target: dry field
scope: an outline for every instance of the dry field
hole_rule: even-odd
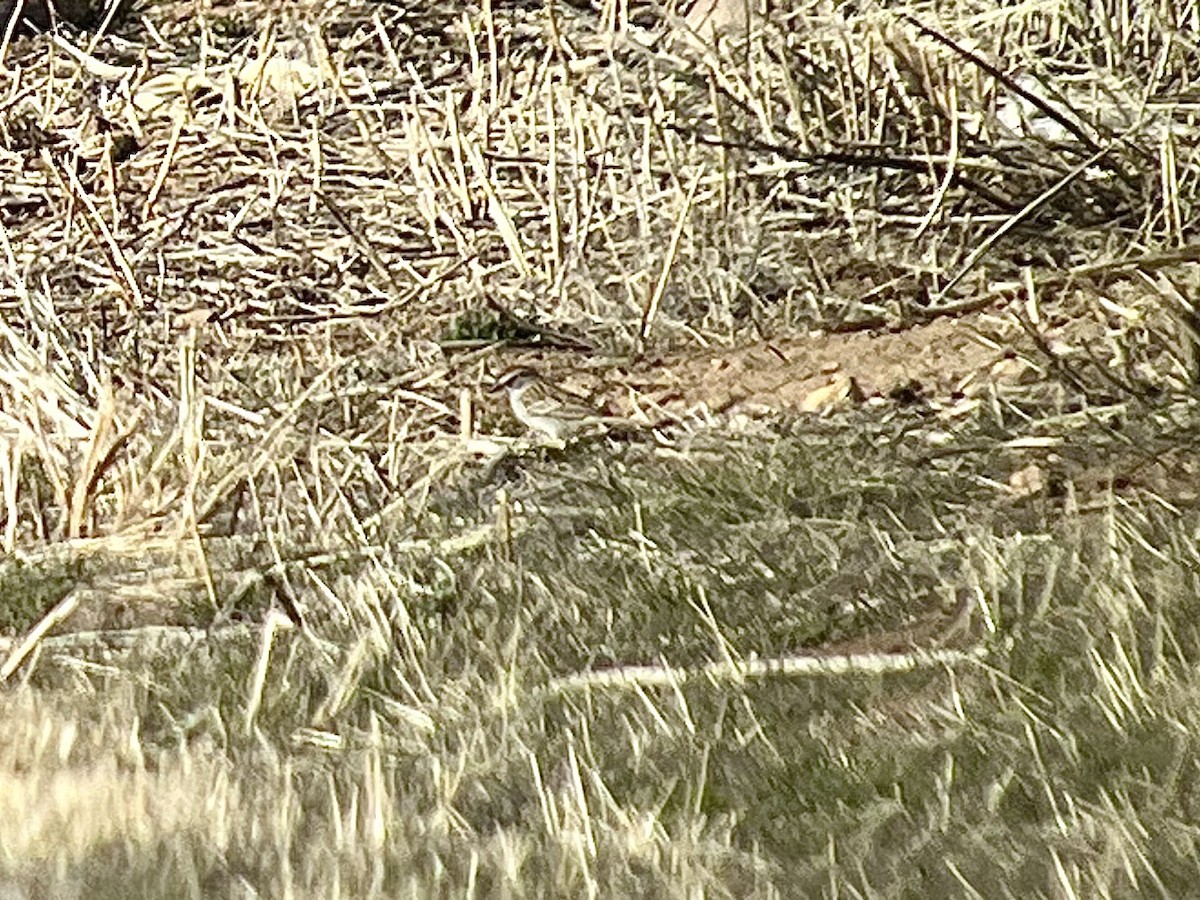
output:
[[[8,35],[0,90],[0,898],[785,897],[1169,897],[1194,895],[1200,872],[1200,695],[1190,693],[1200,657],[1200,422],[1196,323],[1200,9],[1186,4],[779,2],[720,35],[669,6],[566,0],[413,4],[360,0],[145,0],[104,32]],[[487,386],[515,363],[530,364],[630,426],[553,446],[524,433]]]

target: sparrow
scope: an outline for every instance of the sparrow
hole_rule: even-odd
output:
[[[537,373],[528,367],[518,367],[502,373],[489,390],[494,394],[505,390],[513,416],[525,427],[556,441],[562,441],[589,426],[614,421],[611,417],[605,417],[578,402],[579,398],[572,396],[564,396]]]

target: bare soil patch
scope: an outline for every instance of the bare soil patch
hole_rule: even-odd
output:
[[[718,410],[798,411],[813,393],[841,376],[853,379],[865,397],[889,397],[905,389],[944,401],[967,386],[995,376],[1006,381],[1017,373],[993,373],[994,365],[1014,352],[983,343],[976,330],[984,323],[981,315],[941,319],[897,331],[812,334],[756,343],[727,350],[693,353],[652,362],[646,367],[669,383],[688,405],[701,403]]]

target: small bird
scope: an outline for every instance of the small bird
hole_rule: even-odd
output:
[[[600,415],[596,411],[577,402],[580,398],[564,396],[531,368],[517,367],[502,373],[489,390],[493,393],[506,392],[513,416],[524,426],[556,441],[562,441],[589,426],[618,420]]]

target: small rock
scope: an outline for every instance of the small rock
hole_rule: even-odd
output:
[[[801,402],[800,410],[804,412],[825,414],[838,407],[861,402],[865,397],[853,376],[841,375],[832,379],[829,383],[810,392]]]
[[[1046,475],[1040,466],[1032,463],[1015,471],[1009,476],[1007,484],[1009,492],[1015,497],[1027,497],[1043,492],[1046,487]]]

